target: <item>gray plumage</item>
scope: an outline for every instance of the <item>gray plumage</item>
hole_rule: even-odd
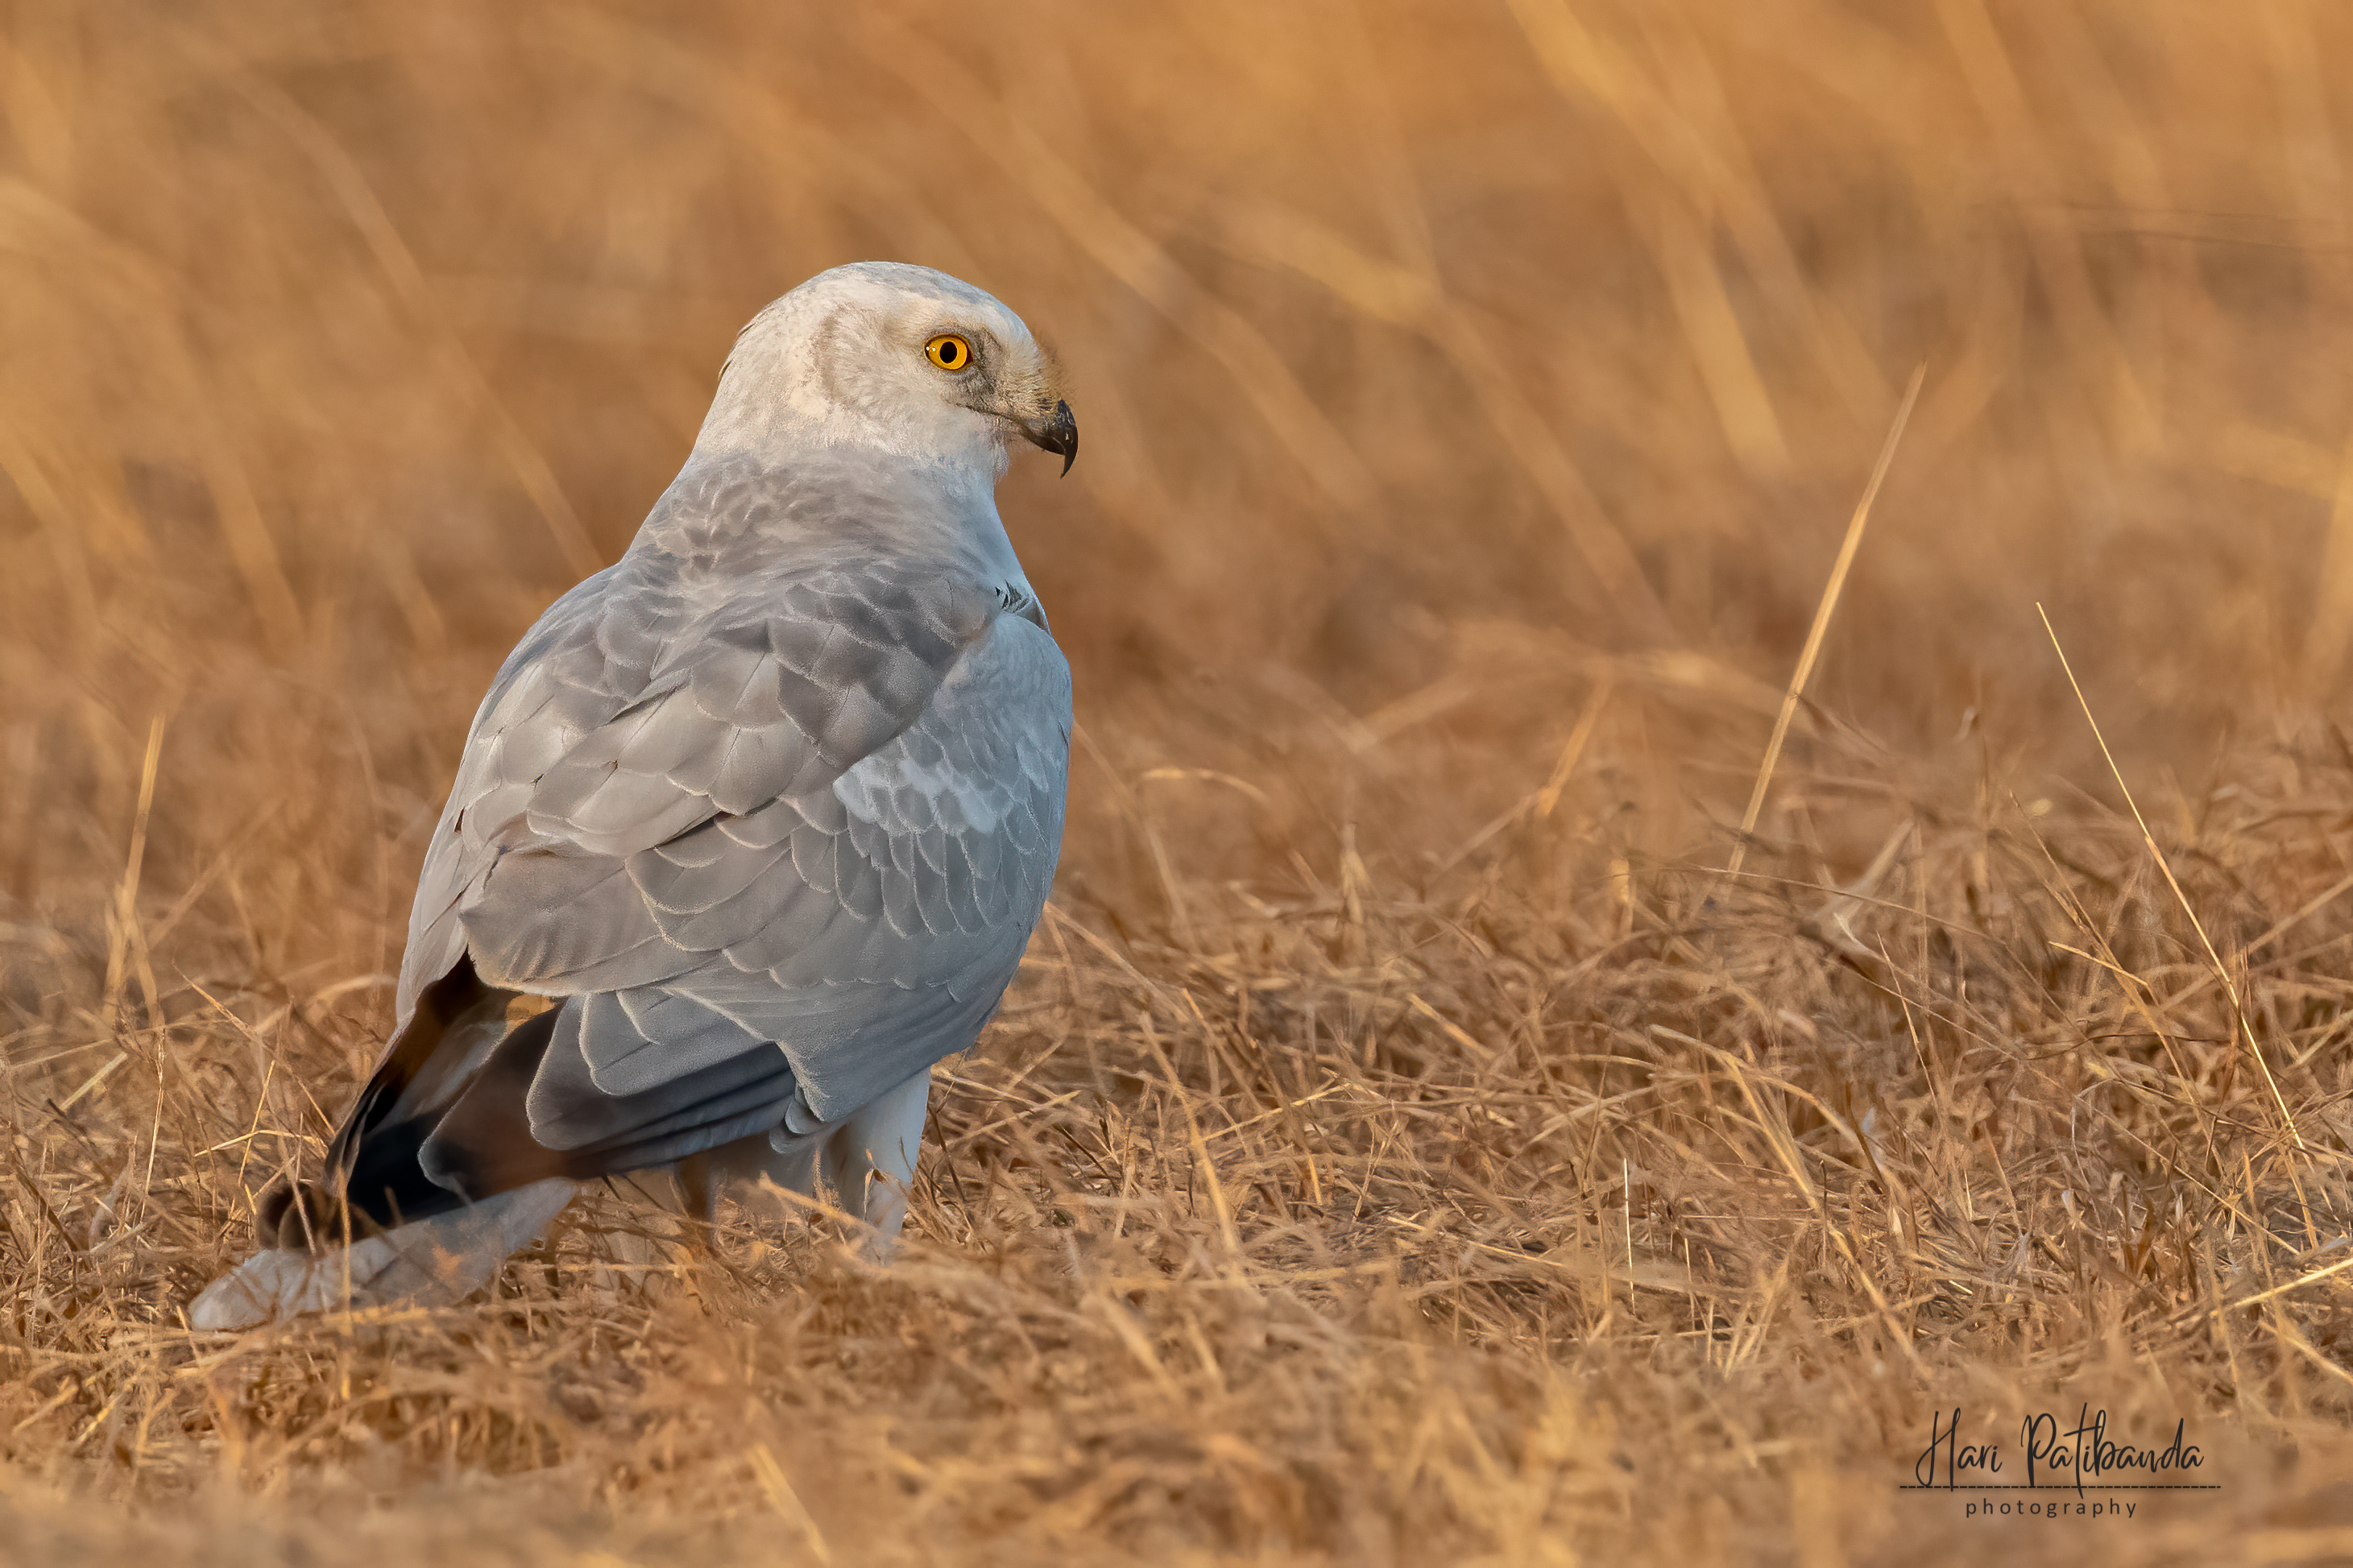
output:
[[[622,559],[560,598],[508,657],[481,704],[420,876],[398,993],[396,1032],[375,1077],[331,1147],[325,1182],[276,1193],[262,1205],[263,1253],[191,1303],[196,1327],[238,1327],[353,1295],[366,1301],[443,1300],[476,1287],[590,1177],[675,1163],[705,1210],[712,1180],[770,1178],[807,1192],[823,1174],[885,1247],[902,1216],[932,1064],[971,1045],[1012,976],[1050,889],[1061,832],[1071,715],[1069,671],[997,517],[993,493],[1014,436],[1072,457],[1077,433],[1049,363],[1018,320],[989,296],[926,268],[863,263],[820,275],[763,311],[740,339],[692,454]]]

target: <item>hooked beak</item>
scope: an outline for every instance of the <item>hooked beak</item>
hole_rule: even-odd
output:
[[[1062,473],[1066,475],[1075,459],[1079,439],[1075,419],[1066,401],[1058,401],[1050,416],[1040,420],[1022,420],[1018,423],[1025,437],[1036,446],[1063,457]]]

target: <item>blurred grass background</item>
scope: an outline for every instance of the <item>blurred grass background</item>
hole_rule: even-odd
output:
[[[2061,6],[1565,8],[1173,9],[1113,24],[1075,13],[810,16],[782,8],[236,6],[193,12],[25,5],[8,27],[5,408],[11,749],[18,811],[127,815],[148,713],[185,710],[190,746],[290,678],[332,700],[373,742],[449,746],[408,704],[475,690],[490,658],[556,590],[617,552],[678,462],[733,332],[766,298],[842,258],[903,257],[975,279],[1024,310],[1066,358],[1086,405],[1091,470],[1060,486],[1025,465],[1006,500],[1097,715],[1281,662],[1357,712],[1506,656],[1481,637],[1542,638],[1544,656],[1675,650],[1687,679],[1784,678],[1851,501],[1914,364],[1931,374],[1815,697],[1908,751],[1947,741],[1972,713],[1998,746],[2065,773],[2086,761],[2030,608],[2047,602],[2135,760],[2181,759],[2333,689],[2353,616],[2353,556],[2332,544],[2350,404],[2340,363],[2343,175],[2325,86],[2337,18],[2326,9]],[[54,871],[37,847],[75,840],[48,818],[8,837],[20,892]],[[111,741],[69,716],[95,686],[118,721]]]
[[[1560,985],[1657,927],[1644,997],[1601,1010],[1641,1039],[1657,1006],[1778,995],[1739,952],[1823,949],[1793,911],[1843,885],[1918,906],[1925,966],[1932,886],[2050,960],[2048,918],[2152,932],[2147,964],[2188,952],[2033,612],[2046,605],[2111,743],[2247,986],[2263,933],[2346,869],[2353,756],[2337,726],[2353,635],[2353,262],[2345,117],[2353,15],[2316,3],[1630,4],[882,6],[7,2],[0,41],[0,961],[15,1131],[8,1268],[93,1268],[107,1169],[153,1190],[160,1148],[193,1216],[174,1268],[88,1284],[113,1322],[155,1323],[236,1242],[247,1173],[206,1147],[262,1125],[328,1127],[381,1037],[413,866],[488,673],[549,599],[619,552],[684,455],[733,332],[765,301],[823,267],[870,256],[939,266],[1006,300],[1067,363],[1087,454],[1067,480],[1018,460],[1001,505],[1077,672],[1082,738],[1060,910],[1141,989],[1027,1027],[1092,1085],[1150,1083],[1166,984],[1312,925],[1298,980],[1445,1058],[1471,1042],[1429,999],[1437,974],[1472,997],[1513,928]],[[2116,1144],[2136,1183],[2188,1180],[2148,1148],[2200,1137],[2202,1181],[2144,1204],[2253,1226],[2266,1184],[2320,1171],[2267,1105],[2321,1118],[2338,1094],[2334,950],[2309,956],[2275,1022],[2306,1076],[2259,1100],[2260,1078],[2155,1021],[2186,989],[2077,934],[2093,959],[2006,1014],[2019,1038],[2116,1007],[2200,1109]],[[1781,902],[1713,904],[1682,873],[1721,862],[1847,517],[1915,365],[1927,374],[1757,837]],[[1461,1522],[1469,1494],[1351,1535],[1311,1510],[1278,1528],[1188,1514],[1098,1548],[1575,1560],[1543,1503],[1509,1549]],[[1683,1553],[1829,1563],[1845,1541],[1910,1539],[1832,1444]],[[21,1304],[11,1341],[29,1391],[11,1458],[52,1486],[112,1486],[86,1441],[125,1417],[69,1360],[103,1350]],[[1945,1094],[1882,973],[1823,1095]],[[2293,1418],[2340,1426],[2342,1362],[2316,1350],[2255,1421],[2237,1376],[2190,1402],[2248,1422],[2251,1486]],[[1541,1292],[1495,1332],[1542,1384],[1612,1334],[1606,1294],[1553,1326]],[[1963,1359],[2038,1345],[2137,1318],[2077,1279],[2079,1318],[1968,1320]],[[1994,819],[2047,828],[2041,892],[1997,900],[1983,862]],[[2067,1085],[2042,1123],[1951,1146],[1989,1181],[2071,1130]],[[2270,1517],[2252,1503],[2179,1521],[2189,1561]],[[1808,1447],[1714,1429],[1676,1440],[1755,1468]],[[1850,1392],[1893,1466],[1916,1410]],[[970,1542],[1089,1540],[1086,1519],[1034,1537],[958,1515]],[[1175,1064],[1208,1103],[1235,1087],[1180,1037]],[[1795,1384],[1757,1399],[1759,1429],[1799,1429]],[[2295,1517],[2345,1552],[2343,1498]],[[1183,1131],[1141,1139],[1189,1184]],[[1704,1492],[1697,1472],[1653,1477],[1652,1500]],[[267,1528],[226,1501],[214,1542]]]

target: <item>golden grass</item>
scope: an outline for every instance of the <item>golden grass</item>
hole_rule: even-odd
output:
[[[2352,747],[2338,726],[2353,594],[2347,16],[2313,4],[1515,0],[1508,6],[863,7],[16,3],[0,20],[0,1559],[29,1563],[1428,1563],[2296,1562],[2353,1559]],[[735,326],[802,276],[862,255],[935,263],[996,290],[1060,348],[1088,440],[1070,481],[1022,464],[1003,503],[1078,672],[1082,733],[1058,902],[999,1024],[944,1079],[903,1264],[870,1274],[814,1229],[740,1226],[702,1256],[628,1190],[578,1208],[471,1304],[201,1339],[175,1309],[243,1250],[253,1193],[318,1150],[385,1036],[408,882],[473,703],[501,653],[555,592],[619,549],[681,458]],[[1959,1499],[1897,1492],[1942,1410],[2015,1454],[2022,1415],[2089,1403],[2137,1441],[2186,1424],[2220,1492],[2147,1495],[2131,1521],[1962,1520]],[[1930,368],[1743,848],[1734,833],[1872,458],[1917,363]],[[2042,603],[2118,764],[2112,777],[2033,607]]]

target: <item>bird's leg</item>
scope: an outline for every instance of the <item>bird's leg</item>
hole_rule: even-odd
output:
[[[903,1225],[917,1163],[928,1098],[931,1070],[928,1067],[861,1107],[829,1137],[823,1154],[824,1175],[840,1208],[863,1225],[865,1250],[877,1261],[888,1261]]]

